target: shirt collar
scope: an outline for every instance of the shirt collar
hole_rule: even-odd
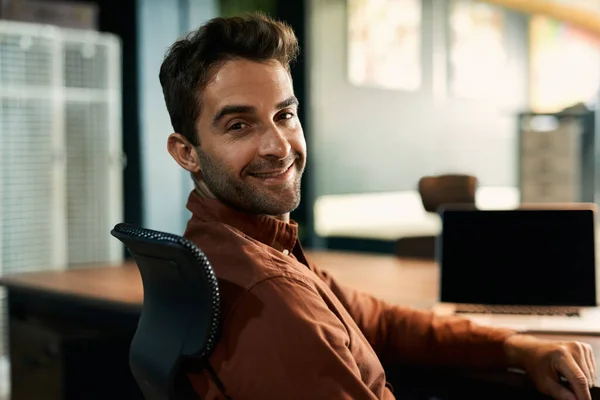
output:
[[[298,236],[298,224],[294,221],[287,223],[271,216],[249,213],[237,210],[227,205],[216,199],[203,197],[192,191],[189,197],[187,207],[193,214],[193,219],[195,218],[205,222],[220,222],[230,226],[240,231],[244,234],[266,245],[274,248],[279,251],[286,251],[291,252],[296,244]]]

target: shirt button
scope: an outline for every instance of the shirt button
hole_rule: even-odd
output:
[[[285,255],[289,255],[289,250],[285,249],[283,251],[284,256]]]

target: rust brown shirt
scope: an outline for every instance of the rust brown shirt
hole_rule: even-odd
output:
[[[209,362],[232,399],[393,399],[382,365],[406,363],[433,365],[453,364],[458,366],[499,367],[506,364],[502,344],[511,331],[481,327],[461,318],[437,317],[428,312],[392,305],[340,284],[307,260],[298,239],[298,225],[267,216],[244,213],[233,209],[214,199],[201,198],[192,191],[187,207],[193,212],[184,235],[200,247],[211,262],[218,279],[222,303],[222,336]],[[204,399],[221,399],[224,395],[208,373],[188,373],[194,389]]]

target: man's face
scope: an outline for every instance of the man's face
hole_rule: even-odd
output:
[[[255,213],[271,215],[283,215],[295,209],[300,201],[300,184],[306,161],[306,145],[301,125],[297,116],[298,105],[293,90],[291,78],[285,68],[278,62],[259,63],[247,60],[232,60],[222,65],[204,90],[201,100],[201,112],[197,124],[200,145],[197,149],[200,162],[200,172],[196,175],[205,182],[208,188],[216,198],[239,209]]]

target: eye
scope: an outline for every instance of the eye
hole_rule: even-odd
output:
[[[243,129],[247,126],[247,124],[242,122],[237,122],[232,124],[226,129],[229,131],[237,131]]]
[[[292,118],[295,116],[294,113],[285,111],[279,114],[277,118],[279,120],[287,120]]]

